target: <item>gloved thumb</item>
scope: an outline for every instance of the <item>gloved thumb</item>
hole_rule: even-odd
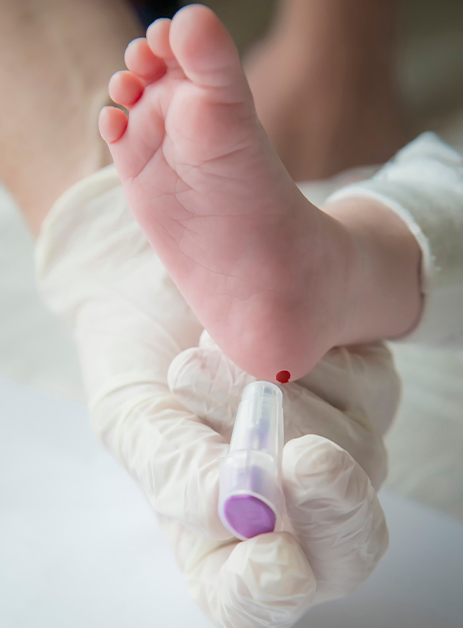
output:
[[[289,532],[271,533],[258,536],[244,542],[220,543],[209,541],[191,534],[174,521],[165,520],[161,522],[170,542],[175,548],[191,596],[207,616],[218,626],[225,628],[290,628],[312,605],[316,595],[316,582],[309,562],[294,537]]]
[[[388,546],[388,533],[384,515],[373,487],[365,472],[348,452],[326,438],[314,435],[306,435],[285,444],[282,463],[284,488],[287,512],[296,537],[311,565],[317,581],[317,602],[342,596],[352,591],[365,580],[378,563]]]
[[[199,346],[188,349],[182,352],[174,358],[169,367],[167,380],[170,391],[174,394],[178,401],[191,413],[201,417],[208,425],[226,439],[230,441],[233,425],[243,389],[248,384],[257,379],[248,374],[235,365],[220,349],[205,330],[201,335]]]

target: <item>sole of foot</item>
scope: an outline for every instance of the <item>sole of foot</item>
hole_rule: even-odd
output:
[[[144,37],[134,40],[127,49],[125,59],[128,70],[113,75],[108,88],[112,99],[129,110],[129,115],[116,108],[105,107],[100,114],[100,133],[108,143],[130,207],[145,234],[194,313],[224,352],[241,368],[259,378],[271,381],[296,379],[306,374],[339,339],[348,320],[350,283],[353,267],[353,245],[342,225],[314,206],[302,195],[284,167],[259,123],[247,81],[233,40],[213,12],[202,5],[190,5],[180,10],[172,19],[155,20]]]

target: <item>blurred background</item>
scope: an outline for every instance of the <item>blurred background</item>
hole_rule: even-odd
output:
[[[401,92],[411,119],[417,130],[435,130],[452,144],[463,147],[463,3],[458,0],[399,0],[397,4],[397,22],[396,27],[397,41],[395,65]],[[207,0],[202,3],[212,7],[231,32],[238,47],[243,54],[260,38],[264,36],[271,23],[278,0]]]
[[[388,489],[463,520],[463,361],[458,354],[427,350],[401,345],[392,345],[404,384],[403,401],[394,426],[387,438],[390,457]],[[83,390],[73,343],[67,332],[44,308],[35,289],[33,261],[33,241],[6,190],[0,187],[0,376],[36,387],[45,388],[77,400],[83,399]],[[459,0],[403,0],[397,13],[397,44],[395,62],[397,77],[414,136],[424,130],[434,130],[452,145],[463,150],[463,3]],[[203,3],[212,7],[230,30],[243,55],[264,35],[269,27],[276,4],[275,0],[210,0]],[[150,18],[142,6],[138,3],[141,17]]]

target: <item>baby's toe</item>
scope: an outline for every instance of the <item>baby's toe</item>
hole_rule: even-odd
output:
[[[152,82],[158,79],[166,73],[166,65],[164,60],[154,54],[147,42],[146,38],[139,38],[132,41],[128,46],[125,53],[125,62],[128,69],[133,73],[142,79],[147,82]]]
[[[135,104],[139,99],[143,93],[144,89],[144,85],[140,78],[128,71],[119,71],[112,76],[109,83],[109,95],[113,101],[126,107],[129,107]]]
[[[146,37],[147,42],[153,54],[158,57],[163,59],[167,65],[176,64],[176,61],[171,48],[169,39],[170,35],[171,20],[166,18],[161,18],[154,21],[147,30]]]
[[[182,8],[173,18],[170,33],[170,44],[177,60],[188,78],[204,87],[232,88],[229,96],[233,97],[246,82],[237,49],[230,35],[213,11],[204,5],[194,4]]]
[[[117,108],[107,106],[109,107],[104,107],[100,113],[99,120],[99,128],[102,138],[109,144],[116,142],[123,136],[128,124],[128,117],[123,111]]]

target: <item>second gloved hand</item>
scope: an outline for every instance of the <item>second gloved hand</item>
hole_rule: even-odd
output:
[[[246,541],[214,541],[192,534],[176,521],[162,517],[161,522],[187,580],[189,590],[204,612],[219,626],[250,628],[261,626],[291,626],[313,604],[346,595],[364,581],[376,565],[387,547],[388,535],[382,511],[367,472],[377,489],[385,476],[386,458],[381,436],[395,409],[398,387],[394,373],[385,369],[389,356],[384,346],[376,345],[349,352],[344,349],[333,350],[304,380],[284,386],[285,444],[283,456],[283,481],[289,522],[287,531],[262,535]],[[244,386],[256,380],[233,365],[204,331],[199,347],[185,350],[171,363],[168,380],[170,389],[188,410],[204,419],[209,426],[230,441],[234,419]],[[380,376],[389,376],[389,396],[377,383]],[[343,411],[318,396],[310,387],[343,407]]]

